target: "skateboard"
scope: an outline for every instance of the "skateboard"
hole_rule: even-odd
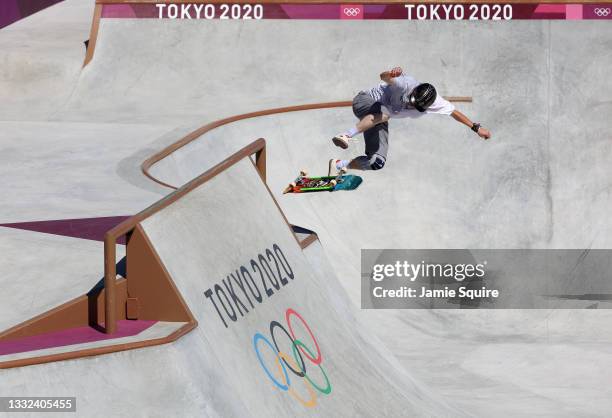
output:
[[[319,192],[324,191],[352,190],[356,189],[362,182],[362,178],[358,176],[346,174],[346,169],[342,169],[337,176],[329,176],[309,177],[307,171],[301,170],[298,177],[284,189],[283,194],[290,193]]]

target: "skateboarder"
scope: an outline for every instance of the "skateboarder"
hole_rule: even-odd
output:
[[[343,133],[337,135],[332,138],[334,144],[343,149],[348,148],[350,139],[363,132],[365,141],[365,154],[350,160],[330,159],[329,164],[329,176],[336,175],[340,169],[344,168],[364,170],[378,170],[383,168],[387,159],[388,141],[388,121],[392,118],[416,118],[427,114],[434,113],[452,116],[457,121],[467,126],[482,138],[486,140],[491,137],[489,130],[483,127],[478,123],[473,123],[467,116],[455,109],[454,105],[438,95],[434,86],[428,83],[420,83],[412,77],[402,73],[402,69],[398,67],[380,74],[382,82],[376,87],[358,93],[353,100],[352,106],[353,112],[359,120],[356,126]]]

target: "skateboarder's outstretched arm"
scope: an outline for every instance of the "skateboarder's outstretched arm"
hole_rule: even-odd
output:
[[[490,138],[491,134],[489,130],[485,128],[480,126],[480,124],[474,123],[464,114],[457,110],[453,110],[451,116],[457,121],[467,126],[475,132],[482,138],[486,140]]]

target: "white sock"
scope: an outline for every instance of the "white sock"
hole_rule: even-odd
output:
[[[360,133],[358,129],[355,127],[353,127],[345,133],[347,136],[351,138],[355,136]]]
[[[338,169],[339,170],[348,166],[350,162],[349,160],[337,160],[336,163],[336,169]]]

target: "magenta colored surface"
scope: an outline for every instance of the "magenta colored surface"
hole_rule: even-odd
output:
[[[122,4],[109,4],[103,6],[102,13],[102,18],[133,18],[137,17],[134,11],[130,5]]]
[[[407,19],[408,13],[406,8],[401,4],[392,4],[390,5],[386,5],[380,12],[375,12],[376,8],[382,6],[378,6],[367,5],[365,9],[365,19]]]
[[[158,18],[159,12],[155,5],[156,4],[107,4],[103,5],[101,18]]]
[[[24,18],[63,0],[0,0],[0,28],[7,26],[19,20]]]
[[[7,227],[45,233],[99,241],[103,241],[105,233],[129,217],[130,216],[116,216],[112,217],[86,218],[73,219],[38,221],[15,223],[0,224],[0,227]],[[123,237],[118,241],[121,245],[125,243],[125,238]]]
[[[583,10],[583,17],[586,19],[608,20],[612,19],[612,4],[594,4],[584,5]]]
[[[365,11],[368,13],[383,13],[387,7],[386,5],[375,5],[367,4],[369,5],[364,5]]]
[[[6,341],[0,341],[0,355],[5,355],[26,352],[30,351],[92,342],[119,338],[136,335],[154,325],[158,321],[130,320],[120,320],[117,324],[117,331],[114,335],[109,335],[90,327],[82,327],[65,330],[12,340]]]
[[[565,14],[566,8],[567,7],[563,4],[541,4],[536,8],[535,13],[546,13],[561,14]]]
[[[347,20],[358,20],[364,18],[364,6],[355,4],[342,4],[340,7],[340,19]]]
[[[360,5],[363,11],[357,16],[343,16],[341,8],[345,5],[331,4],[265,4],[264,9],[263,19],[310,19],[315,20],[338,19],[407,19],[407,11],[403,4],[392,4]],[[606,15],[605,11],[610,9],[610,4],[594,5],[536,4],[513,4],[513,18],[517,20],[530,19],[537,20],[582,19],[612,19],[612,12]],[[154,4],[112,4],[103,6],[102,17],[107,18],[158,18],[159,12]],[[218,4],[215,18],[219,18],[221,12]],[[468,19],[470,15],[466,8],[464,19]],[[168,18],[164,13],[163,18]],[[405,4],[416,4],[409,2]],[[359,3],[348,3],[359,5]],[[480,17],[478,12],[476,17]]]
[[[336,4],[306,5],[289,5],[285,4],[280,6],[291,19],[338,19],[340,16],[340,6]]]
[[[21,18],[21,13],[16,0],[0,0],[0,28],[7,26]]]
[[[566,19],[571,20],[581,20],[583,17],[583,6],[580,4],[569,4],[571,5],[566,5]]]

